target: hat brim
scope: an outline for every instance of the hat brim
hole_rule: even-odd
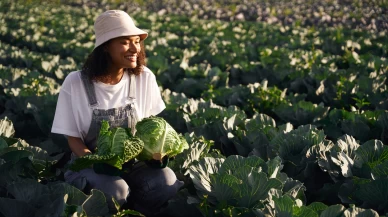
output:
[[[138,28],[133,29],[130,31],[126,28],[121,28],[111,31],[107,32],[104,34],[98,37],[96,40],[94,49],[101,45],[102,44],[110,40],[111,39],[124,36],[139,36],[141,41],[145,40],[148,36],[148,33]]]

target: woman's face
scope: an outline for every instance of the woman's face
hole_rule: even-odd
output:
[[[124,36],[122,37],[115,38],[111,40],[110,40],[105,49],[110,55],[112,59],[112,66],[118,68],[135,68],[137,65],[137,59],[139,54],[141,50],[140,41],[140,37],[138,36]]]

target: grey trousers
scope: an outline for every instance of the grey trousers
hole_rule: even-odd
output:
[[[134,209],[146,215],[151,215],[159,210],[162,205],[174,196],[183,185],[182,181],[177,180],[175,173],[168,167],[162,169],[149,167],[142,162],[138,162],[133,167],[129,173],[122,176],[123,177],[105,175],[96,173],[91,169],[85,169],[78,172],[68,171],[64,174],[65,181],[69,183],[75,182],[79,179],[85,179],[92,188],[100,190],[107,196],[107,202],[111,209],[114,202],[110,202],[109,198],[114,197],[121,206],[129,199],[133,204]]]

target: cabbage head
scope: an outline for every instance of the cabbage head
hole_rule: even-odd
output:
[[[169,158],[181,153],[184,149],[188,149],[188,145],[184,137],[176,132],[163,118],[157,117],[148,117],[137,123],[136,128],[136,137],[139,137],[144,143],[144,147],[142,151],[136,158],[139,160],[161,160],[165,156],[169,157]]]
[[[132,136],[130,128],[124,128],[118,127],[110,129],[108,121],[102,121],[102,125],[97,139],[97,147],[95,153],[77,158],[71,166],[70,164],[70,169],[74,171],[78,171],[90,167],[94,164],[99,163],[103,163],[108,164],[120,170],[122,169],[122,164],[127,162],[134,158],[143,150],[144,144],[142,140],[136,136]]]

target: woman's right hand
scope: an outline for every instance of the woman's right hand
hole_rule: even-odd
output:
[[[92,154],[92,153],[86,146],[83,142],[81,138],[68,136],[68,143],[71,150],[77,157],[81,157],[87,154]]]

